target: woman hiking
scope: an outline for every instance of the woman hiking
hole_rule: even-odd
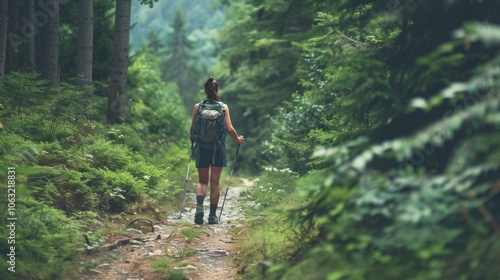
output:
[[[234,141],[239,144],[244,143],[244,138],[238,135],[232,124],[230,116],[229,107],[220,101],[219,86],[216,80],[211,76],[204,84],[204,91],[206,99],[194,105],[192,120],[190,131],[190,140],[195,142],[196,167],[198,171],[199,179],[196,192],[197,205],[196,209],[194,222],[197,224],[203,224],[204,210],[203,205],[208,185],[210,181],[210,211],[208,217],[208,224],[217,224],[218,220],[216,214],[220,193],[219,185],[222,168],[227,166],[226,157],[225,137],[226,131]]]

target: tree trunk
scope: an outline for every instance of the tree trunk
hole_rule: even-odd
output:
[[[93,54],[93,0],[78,0],[79,17],[77,51],[77,63],[76,67],[77,75],[77,83],[82,87],[92,84],[92,76]]]
[[[47,24],[45,30],[45,35],[43,53],[43,59],[44,61],[42,69],[42,73],[43,77],[51,83],[51,85],[55,85],[59,84],[59,62],[58,64],[59,53],[59,0],[44,0],[42,7],[43,12],[47,15],[48,19]]]
[[[115,23],[113,39],[113,58],[111,74],[110,88],[108,98],[108,103],[107,122],[110,124],[123,123],[125,119],[127,81],[128,69],[128,59],[129,37],[131,6],[131,0],[116,0],[116,8]]]
[[[8,72],[18,70],[18,66],[15,49],[16,45],[20,43],[18,36],[18,2],[14,0],[9,0],[8,2],[7,33],[8,31],[7,38],[6,57],[5,72],[8,73]]]
[[[35,38],[36,32],[35,27],[33,24],[35,21],[34,13],[35,11],[35,4],[34,0],[27,0],[26,15],[27,21],[25,22],[25,26],[23,26],[23,35],[26,35],[28,41],[26,47],[25,51],[26,55],[26,60],[25,64],[26,66],[26,70],[32,72],[36,70],[35,63]]]
[[[3,82],[3,80],[5,73],[6,51],[7,28],[8,1],[6,0],[0,0],[0,86]]]

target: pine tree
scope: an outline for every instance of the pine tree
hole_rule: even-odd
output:
[[[259,142],[270,141],[274,128],[270,126],[270,120],[278,114],[276,110],[284,101],[291,100],[293,93],[303,91],[298,83],[300,78],[296,70],[300,59],[300,48],[296,42],[306,39],[314,21],[314,17],[321,7],[325,5],[324,1],[283,1],[279,0],[269,1],[245,0],[234,3],[229,6],[229,12],[233,17],[220,33],[220,39],[223,49],[221,55],[221,61],[217,67],[219,79],[226,85],[223,92],[224,96],[235,112],[242,112],[234,117],[234,125],[244,132],[248,142]],[[255,146],[255,150],[247,148],[248,161],[242,163],[257,172],[266,163],[266,159],[262,152],[262,147]]]
[[[59,16],[59,0],[45,0],[43,3],[44,11],[47,15],[48,19],[47,24],[44,29],[45,29],[44,36],[43,61],[42,72],[43,78],[49,81],[53,85],[59,85]]]
[[[115,26],[113,36],[113,61],[112,65],[110,87],[108,97],[108,103],[107,122],[110,124],[122,123],[125,121],[126,99],[127,86],[128,66],[129,35],[130,25],[131,0],[116,0]]]
[[[81,87],[83,86],[92,84],[93,48],[93,0],[79,0],[78,4],[79,12],[79,17],[77,49],[77,62],[76,66],[77,80]]]
[[[7,34],[7,23],[8,5],[8,1],[5,0],[1,2],[0,7],[0,85],[2,84],[5,73],[6,52]]]
[[[201,86],[196,77],[200,77],[194,63],[197,61],[195,56],[193,54],[197,44],[188,37],[187,29],[182,11],[178,9],[171,24],[172,32],[170,33],[169,40],[166,46],[167,57],[164,65],[164,69],[167,81],[176,83],[185,108],[189,114],[192,109],[192,107],[200,90]]]
[[[34,26],[28,26],[26,32],[28,32],[28,38],[26,38],[28,41],[25,48],[26,58],[26,69],[29,71],[36,71],[35,52],[35,38],[36,34],[35,33]],[[27,22],[35,22],[35,17],[34,15],[35,11],[35,0],[27,0],[26,3],[26,12]]]

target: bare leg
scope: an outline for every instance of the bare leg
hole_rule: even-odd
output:
[[[220,194],[220,189],[219,187],[220,179],[222,171],[222,167],[213,167],[212,165],[211,169],[210,184],[210,204],[214,204],[217,205],[219,200]]]
[[[194,222],[197,224],[203,224],[204,211],[203,203],[206,195],[207,187],[209,179],[209,169],[208,167],[206,168],[198,168],[199,181],[198,184],[196,192],[196,197],[197,205],[195,214],[195,218]]]
[[[196,192],[196,195],[199,195],[206,196],[206,193],[209,180],[209,167],[205,168],[198,168],[199,181],[198,184]]]

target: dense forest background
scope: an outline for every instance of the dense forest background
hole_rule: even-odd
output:
[[[161,68],[164,80],[176,83],[188,114],[192,113],[193,104],[203,98],[202,85],[210,72],[210,68],[217,63],[220,57],[220,49],[217,39],[218,30],[225,25],[224,7],[202,0],[193,0],[187,1],[175,0],[173,1],[158,1],[153,9],[146,5],[142,5],[137,1],[132,3],[132,22],[131,39],[132,53],[139,52],[151,52],[161,58]]]
[[[82,232],[96,241],[104,238],[96,222],[120,213],[150,212],[158,218],[178,206],[184,165],[189,153],[188,127],[193,104],[202,98],[202,82],[212,74],[221,84],[222,100],[230,105],[234,126],[247,139],[240,152],[240,172],[260,178],[259,186],[249,191],[252,204],[248,209],[247,234],[237,261],[247,271],[243,277],[269,279],[496,279],[498,274],[500,215],[500,100],[498,94],[500,76],[500,0],[384,1],[380,0],[338,1],[287,0],[171,1],[135,0],[21,1],[0,1],[0,120],[1,192],[7,195],[10,182],[8,167],[15,167],[17,234],[17,278],[46,279],[66,279],[71,267],[78,267],[78,256],[89,252],[100,243],[82,245]],[[8,260],[8,228],[0,227],[2,259]],[[7,280],[9,263],[4,260],[0,265],[1,278]],[[2,204],[5,209],[11,196],[2,195]],[[8,210],[3,210],[0,219],[7,222]]]

